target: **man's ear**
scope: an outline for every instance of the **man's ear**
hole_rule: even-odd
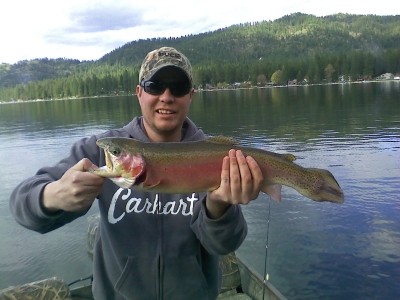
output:
[[[193,87],[190,92],[190,97],[192,101],[192,98],[195,92],[195,90]]]

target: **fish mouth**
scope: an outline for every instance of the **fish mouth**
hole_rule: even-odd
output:
[[[104,151],[106,164],[103,166],[95,169],[91,169],[89,170],[90,172],[103,177],[108,178],[121,178],[122,176],[121,172],[115,169],[114,166],[111,156],[108,152],[109,151]]]
[[[109,152],[109,147],[108,147],[104,149],[106,163],[105,167],[106,167],[110,174],[115,174],[114,178],[115,177],[120,177],[121,174],[115,170],[114,163],[110,153]]]

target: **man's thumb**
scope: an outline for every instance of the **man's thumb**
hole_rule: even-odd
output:
[[[97,166],[92,163],[89,159],[85,158],[83,158],[76,164],[71,168],[75,170],[84,172],[93,170],[98,168]]]

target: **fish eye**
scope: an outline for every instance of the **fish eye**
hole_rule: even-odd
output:
[[[121,149],[116,147],[112,147],[114,148],[109,149],[109,152],[114,156],[119,156],[121,153]]]

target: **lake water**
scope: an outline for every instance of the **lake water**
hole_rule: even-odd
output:
[[[240,255],[259,273],[263,275],[268,213],[270,207],[270,218],[267,269],[270,281],[289,299],[400,299],[400,81],[391,82],[240,90],[198,93],[194,97],[190,116],[203,130],[212,135],[228,135],[245,144],[281,153],[289,152],[296,155],[298,164],[308,167],[316,167],[331,170],[345,192],[345,203],[341,205],[313,202],[289,188],[283,188],[283,201],[279,203],[272,202],[264,194],[243,209],[249,226],[249,235],[239,250]],[[0,182],[2,189],[0,196],[0,288],[55,276],[63,278],[68,282],[91,274],[91,264],[86,252],[87,217],[84,217],[53,232],[43,235],[25,229],[15,222],[9,211],[8,200],[13,187],[25,177],[33,175],[40,166],[53,164],[68,153],[70,145],[79,138],[124,125],[135,115],[141,114],[135,97],[120,97],[7,104],[0,104]],[[87,216],[94,215],[98,209],[94,206]]]

